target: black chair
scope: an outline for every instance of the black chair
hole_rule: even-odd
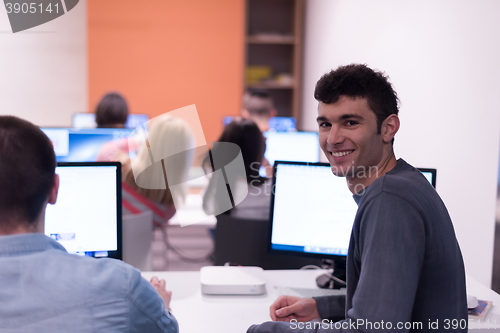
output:
[[[234,264],[246,266],[258,266],[264,269],[297,269],[307,265],[321,265],[321,261],[316,258],[311,258],[294,255],[268,254],[269,238],[269,221],[265,220],[255,220],[234,218],[226,214],[217,216],[217,222],[215,238],[214,265],[223,265],[227,262]]]

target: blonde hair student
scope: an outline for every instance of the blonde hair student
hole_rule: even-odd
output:
[[[184,183],[187,179],[187,175],[193,159],[194,136],[190,127],[184,120],[165,114],[152,119],[147,134],[138,129],[136,135],[130,138],[114,141],[105,145],[98,156],[99,160],[118,161],[122,162],[122,194],[123,214],[137,214],[150,209],[154,214],[153,221],[155,226],[163,226],[176,212],[174,202],[182,203],[187,193],[187,187]],[[134,151],[137,151],[136,157],[130,158]]]

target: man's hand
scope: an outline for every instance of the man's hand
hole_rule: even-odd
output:
[[[165,304],[165,307],[170,311],[171,311],[170,307],[170,303],[172,295],[172,291],[166,290],[166,281],[163,279],[159,280],[155,275],[154,277],[152,277],[150,281],[151,285],[155,288],[163,300]]]
[[[270,307],[270,315],[273,321],[288,321],[288,322],[292,319],[303,322],[312,320],[320,317],[317,309],[316,302],[313,298],[303,298],[283,295],[278,298]]]

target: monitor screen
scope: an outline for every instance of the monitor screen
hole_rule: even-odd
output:
[[[271,131],[283,132],[292,131],[296,131],[296,119],[293,117],[273,117],[271,118],[270,118],[268,123],[270,132]],[[232,122],[235,117],[233,116],[226,116],[224,117],[223,118],[223,126],[225,126]]]
[[[275,172],[273,188],[271,192],[272,205],[271,212],[271,252],[291,252],[323,257],[336,256],[346,257],[352,228],[357,208],[358,208],[346,184],[345,178],[334,176],[328,163],[309,163],[277,161],[275,165]]]
[[[314,132],[276,132],[268,131],[263,133],[266,138],[266,146],[265,157],[271,167],[276,160],[287,161],[319,162],[320,152],[318,133]],[[265,170],[261,170],[261,175],[265,177]]]
[[[95,162],[93,163],[58,163],[56,171],[60,179],[60,183],[57,201],[55,205],[47,205],[45,221],[45,234],[54,239],[64,246],[69,253],[98,257],[109,257],[121,259],[122,252],[121,243],[121,224],[122,220],[121,207],[121,164],[116,162]]]
[[[72,126],[75,128],[96,128],[97,126],[95,119],[95,113],[74,113],[72,120]],[[149,120],[149,116],[145,114],[129,114],[127,118],[127,122],[125,123],[125,127],[133,129],[145,123]]]
[[[97,160],[98,153],[104,144],[110,141],[119,139],[128,138],[134,129],[110,128],[74,129],[70,128],[40,128],[49,138],[53,143],[57,161],[60,162],[93,162]]]
[[[284,132],[292,131],[296,131],[296,119],[293,117],[273,117],[271,118],[270,118],[268,123],[269,125],[269,130],[271,131]]]

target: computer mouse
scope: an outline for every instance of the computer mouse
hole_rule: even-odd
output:
[[[477,307],[478,305],[478,301],[477,297],[471,295],[467,295],[467,305],[468,309],[473,309]]]

